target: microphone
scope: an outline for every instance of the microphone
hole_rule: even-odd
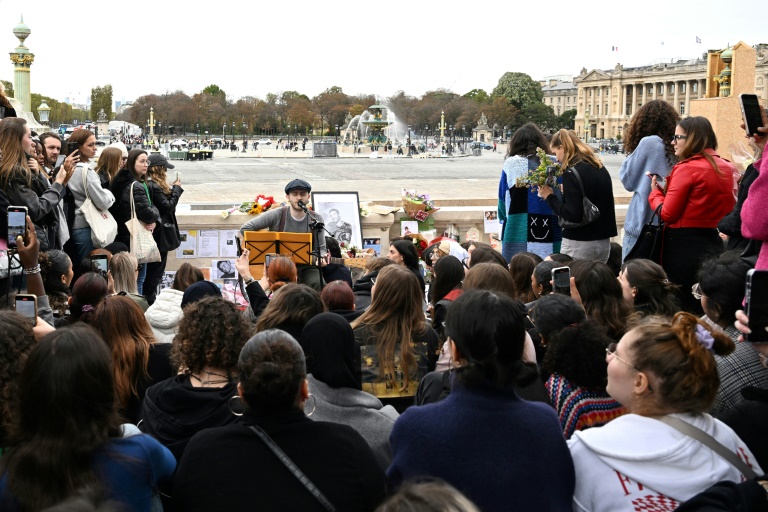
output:
[[[308,213],[306,204],[301,200],[298,200],[297,204],[304,212]]]

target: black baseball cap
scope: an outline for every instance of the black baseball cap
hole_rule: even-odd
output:
[[[311,192],[311,187],[309,183],[304,180],[300,179],[294,179],[286,185],[285,189],[285,193],[288,194],[293,190],[300,189],[306,190],[307,192]]]

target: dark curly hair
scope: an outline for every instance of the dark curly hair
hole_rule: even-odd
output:
[[[251,334],[252,328],[236,308],[235,304],[219,297],[206,297],[187,306],[184,310],[184,315],[179,324],[178,333],[174,339],[171,356],[174,367],[181,368],[188,373],[198,373],[206,366],[223,369],[230,375],[234,375],[240,351]]]
[[[51,250],[39,254],[39,263],[41,267],[41,272],[45,289],[50,301],[51,308],[55,311],[62,315],[66,312],[70,293],[69,284],[62,281],[62,276],[67,275],[72,264],[71,260],[64,251],[58,250]]]
[[[675,133],[675,129],[680,118],[674,107],[665,101],[659,100],[651,100],[640,107],[631,120],[626,134],[625,145],[626,153],[629,154],[633,152],[644,137],[655,135],[659,136],[664,144],[666,157],[672,166],[676,160],[671,142]]]
[[[36,343],[31,322],[17,312],[5,310],[0,312],[0,324],[4,326],[0,331],[0,439],[5,440],[5,435],[9,433],[15,414],[15,408],[18,402],[18,383],[28,355]]]
[[[605,329],[590,320],[586,320],[580,323],[568,325],[561,329],[550,334],[548,338],[547,351],[541,366],[549,373],[560,375],[573,384],[587,390],[604,392],[607,382],[607,367],[605,350],[612,341],[605,333]]]
[[[243,389],[243,398],[248,407],[258,411],[276,411],[297,408],[299,391],[306,376],[306,368],[303,350],[296,340],[289,334],[278,329],[268,329],[253,336],[245,345],[240,354],[238,364],[239,382]]]

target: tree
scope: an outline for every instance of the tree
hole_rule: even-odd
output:
[[[90,116],[91,120],[96,121],[98,117],[99,112],[103,110],[108,121],[112,119],[112,106],[113,90],[111,84],[104,85],[106,86],[92,88],[91,93],[91,105]]]
[[[543,100],[543,95],[540,84],[525,73],[515,72],[506,72],[499,80],[498,84],[492,93],[492,97],[504,97],[514,106],[518,109],[521,110],[528,105],[535,103],[541,104]]]
[[[474,89],[463,95],[464,98],[470,99],[474,101],[479,104],[489,103],[488,102],[490,98],[487,92],[482,89]]]
[[[207,94],[213,96],[218,96],[220,95],[226,97],[225,93],[219,86],[215,84],[211,84],[203,89],[201,93]]]
[[[14,95],[14,87],[12,82],[4,80],[0,80],[4,87],[6,96],[10,98],[16,97]]]
[[[519,127],[528,122],[535,123],[542,131],[546,132],[559,128],[558,119],[551,106],[546,105],[541,102],[536,102],[524,106],[521,110],[520,116],[517,117],[520,120]]]
[[[575,125],[575,118],[577,113],[577,109],[570,109],[565,111],[559,116],[557,121],[560,128],[570,129],[574,129]]]

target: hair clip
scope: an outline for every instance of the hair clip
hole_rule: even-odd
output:
[[[714,342],[714,339],[710,331],[700,324],[696,324],[696,336],[699,343],[711,353],[714,354],[713,346]]]
[[[93,306],[89,304],[85,304],[87,305],[83,305],[81,309],[82,313],[91,312],[95,311],[94,310]]]

